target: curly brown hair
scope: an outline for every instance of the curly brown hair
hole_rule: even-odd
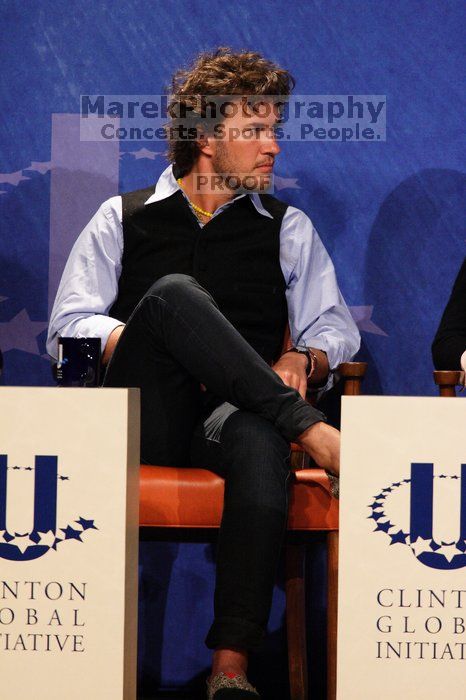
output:
[[[174,164],[177,177],[183,177],[192,169],[198,157],[197,128],[201,120],[205,118],[205,104],[201,101],[201,96],[214,95],[241,95],[245,96],[266,95],[289,96],[295,85],[295,81],[291,73],[265,58],[260,53],[248,51],[234,52],[230,47],[220,47],[213,51],[201,53],[188,68],[176,71],[171,81],[168,109],[171,118],[166,127],[168,146],[167,156],[169,161]],[[180,127],[182,123],[185,127],[191,125],[189,136],[181,137]]]

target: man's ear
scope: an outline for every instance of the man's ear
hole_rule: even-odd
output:
[[[209,134],[201,128],[198,127],[198,133],[197,144],[199,151],[206,155],[211,156],[215,153],[215,140],[213,134]]]

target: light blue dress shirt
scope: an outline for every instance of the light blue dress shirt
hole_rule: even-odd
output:
[[[359,333],[338,287],[333,265],[310,219],[299,209],[289,206],[283,219],[280,232],[280,263],[286,284],[286,292],[291,336],[293,345],[312,347],[326,352],[332,371],[342,362],[349,361],[358,350],[360,342]],[[64,270],[51,315],[46,348],[53,359],[57,357],[57,338],[61,336],[70,337],[100,337],[104,348],[110,334],[122,322],[107,315],[117,296],[123,248],[122,211],[122,196],[115,196],[104,202],[75,242]],[[161,174],[154,192],[144,204],[162,200],[180,189],[170,166]],[[244,194],[250,197],[258,212],[264,216],[272,217],[263,207],[258,194]],[[235,203],[236,198],[216,209],[214,216]]]

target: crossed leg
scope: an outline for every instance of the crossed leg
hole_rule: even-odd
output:
[[[257,648],[265,633],[277,564],[286,524],[289,442],[309,433],[310,429],[324,419],[323,415],[302,399],[297,391],[285,385],[279,377],[249,345],[221,313],[212,297],[191,277],[174,273],[158,280],[140,302],[128,322],[107,368],[103,386],[135,386],[141,388],[141,460],[146,463],[182,466],[205,466],[222,472],[226,480],[225,504],[218,546],[215,618],[206,640],[209,649],[232,650],[233,657],[216,653],[213,665],[223,657],[225,665],[238,663],[245,670],[247,651]],[[206,385],[209,397],[217,397],[217,407],[206,417],[200,383]]]

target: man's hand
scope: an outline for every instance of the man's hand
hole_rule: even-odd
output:
[[[340,435],[339,431],[324,422],[321,421],[314,424],[300,435],[297,439],[297,441],[319,466],[325,469],[334,475],[339,477],[340,465]]]
[[[282,355],[278,361],[271,367],[280,377],[285,384],[297,390],[304,399],[306,397],[307,385],[306,369],[307,363],[307,359],[306,355],[293,352],[289,352]]]
[[[302,446],[306,453],[310,455],[318,465],[336,476],[339,476],[340,454],[340,432],[325,422],[321,421],[314,424],[298,437],[296,441]],[[297,390],[303,398],[306,398],[308,383],[306,374],[307,358],[305,354],[290,352],[283,355],[272,367],[285,384]],[[321,351],[313,351],[320,354],[322,370],[319,374],[319,380],[328,375],[328,363],[326,354]]]
[[[113,330],[109,336],[106,344],[104,350],[102,357],[102,364],[105,365],[107,364],[118,342],[119,338],[125,327],[124,325],[120,325]]]

